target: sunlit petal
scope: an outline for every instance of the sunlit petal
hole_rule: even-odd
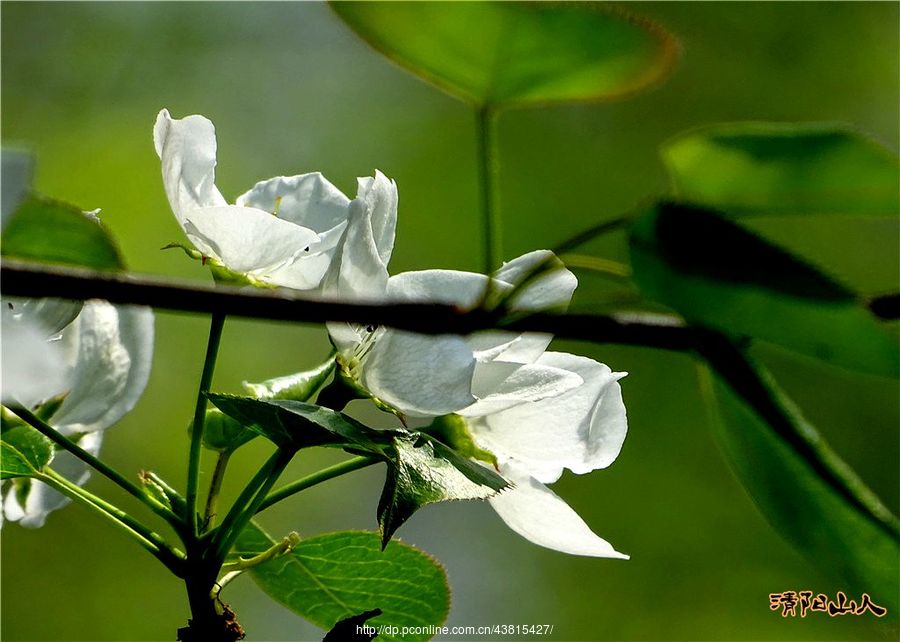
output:
[[[522,469],[511,463],[500,466],[500,473],[515,484],[513,488],[488,499],[493,508],[510,528],[535,544],[569,554],[598,557],[629,559],[627,555],[618,552],[606,541],[595,534],[579,515],[558,496]]]

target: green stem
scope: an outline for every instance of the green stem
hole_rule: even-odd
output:
[[[231,453],[227,451],[219,453],[211,481],[204,514],[203,529],[206,530],[212,527],[215,519],[218,500],[225,474],[227,466]]]
[[[239,557],[236,561],[222,565],[220,570],[221,576],[217,581],[213,589],[213,594],[216,598],[224,587],[247,570],[288,553],[300,542],[300,535],[292,531],[288,536],[265,551],[250,558]]]
[[[185,554],[171,547],[157,534],[140,522],[120,509],[80,487],[51,469],[45,468],[37,479],[65,495],[93,510],[105,518],[121,531],[130,536],[157,558],[178,577],[183,577]]]
[[[292,450],[279,449],[265,463],[242,492],[223,521],[220,527],[216,530],[210,548],[214,553],[216,560],[223,560],[243,529],[250,520],[296,452]]]
[[[211,321],[206,355],[199,385],[192,428],[189,458],[186,500],[186,517],[190,531],[194,537],[199,536],[199,527],[197,517],[197,500],[199,481],[199,474],[203,432],[207,403],[206,394],[209,390],[213,374],[225,319],[223,314],[213,313]]]
[[[558,255],[568,252],[594,239],[609,233],[617,231],[628,227],[639,213],[639,211],[635,210],[619,217],[601,222],[577,233],[553,248],[553,252]]]
[[[266,497],[259,505],[256,511],[257,514],[277,503],[299,492],[323,482],[366,467],[378,463],[378,459],[363,456],[359,456],[321,470],[283,486]]]
[[[502,237],[502,228],[496,203],[497,169],[494,136],[494,125],[496,121],[496,113],[486,104],[477,110],[476,128],[478,151],[478,175],[480,187],[483,230],[484,258],[484,274],[490,274],[497,268],[503,256]]]
[[[620,281],[625,280],[629,282],[632,272],[629,266],[612,260],[588,255],[572,254],[563,254],[559,258],[570,268],[587,270]]]
[[[248,558],[240,557],[236,560],[222,565],[221,570],[222,573],[228,573],[241,572],[259,565],[283,555],[293,549],[300,541],[300,535],[292,531],[289,535],[263,552]],[[220,586],[224,585],[220,582]]]
[[[51,426],[47,424],[26,408],[18,406],[13,406],[8,409],[60,447],[86,463],[143,503],[160,516],[179,530],[180,523],[172,513],[152,500],[135,484],[130,481],[120,473],[60,433]]]

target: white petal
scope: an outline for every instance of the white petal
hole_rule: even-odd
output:
[[[325,291],[345,299],[379,300],[383,295],[387,286],[388,278],[387,265],[381,261],[372,233],[368,211],[362,201],[356,199],[350,203],[348,225],[346,229],[330,274],[326,279]]]
[[[2,370],[2,378],[0,382],[2,403],[19,403],[28,407],[32,407],[45,400],[66,390],[71,384],[65,368],[65,351],[58,342],[48,342],[45,327],[31,319],[15,320],[4,299],[0,347]]]
[[[370,215],[371,234],[379,257],[383,265],[387,266],[392,253],[395,237],[399,195],[395,182],[389,179],[377,169],[374,177],[366,177],[358,178],[358,187],[357,198],[365,203]]]
[[[510,528],[535,544],[573,555],[627,559],[627,555],[618,552],[607,542],[595,534],[577,513],[548,488],[513,465],[501,465],[500,473],[515,484],[513,488],[488,499],[493,508]]]
[[[183,227],[187,211],[201,207],[212,207],[226,205],[225,200],[215,185],[216,147],[215,129],[211,121],[202,116],[193,115],[180,119],[172,119],[167,109],[163,109],[158,115],[154,129],[154,143],[157,154],[161,160],[164,187],[173,212]]]
[[[473,392],[479,399],[476,403],[460,411],[461,415],[471,417],[489,415],[523,403],[558,397],[564,393],[582,385],[583,381],[582,377],[576,373],[560,368],[538,364],[510,364],[496,361],[489,364],[478,364],[473,381]]]
[[[471,420],[471,430],[478,444],[496,454],[502,460],[510,457],[524,466],[532,476],[546,483],[556,481],[565,467],[580,475],[607,466],[613,462],[621,450],[627,431],[626,413],[618,381],[625,373],[614,373],[605,365],[584,357],[562,353],[547,353],[538,361],[539,365],[567,370],[581,377],[585,383],[558,396],[518,405],[493,415]],[[460,412],[472,417],[470,408]]]
[[[515,285],[524,278],[537,266],[549,260],[552,264],[558,264],[556,268],[548,271],[530,283],[516,296],[514,308],[524,310],[536,310],[567,307],[577,285],[577,279],[549,250],[537,250],[518,257],[504,264],[495,274],[496,279]]]
[[[259,182],[250,190],[236,199],[237,206],[250,207],[273,213],[277,211],[277,217],[313,230],[320,235],[337,228],[343,229],[346,225],[350,200],[319,172],[287,177],[281,176]],[[333,240],[336,244],[340,234]]]
[[[342,322],[329,322],[325,324],[331,340],[331,341],[338,353],[350,353],[359,344],[363,337],[360,332],[358,324]]]
[[[472,403],[471,382],[475,359],[464,340],[452,335],[428,336],[386,329],[378,339],[364,365],[362,383],[371,393],[406,414],[421,416],[437,416],[454,412]]]
[[[30,299],[15,297],[3,297],[3,322],[20,323],[27,323],[43,329],[46,338],[53,338],[74,320],[82,310],[84,302],[53,298],[46,298]]]
[[[328,258],[311,252],[312,245],[319,239],[316,233],[311,230],[278,218],[261,210],[236,205],[194,210],[186,214],[185,230],[192,243],[203,253],[221,261],[230,270],[252,276],[272,285],[301,289],[310,289],[318,285],[328,264]]]
[[[384,294],[388,280],[387,267],[393,248],[395,234],[398,200],[396,184],[377,171],[375,178],[359,178],[358,196],[350,203],[348,225],[336,260],[325,290],[344,298],[378,299]]]
[[[49,513],[70,503],[70,499],[57,491],[36,480],[30,480],[30,486],[24,506],[19,501],[12,486],[7,491],[3,504],[3,512],[7,520],[19,522],[21,526],[28,528],[38,528],[43,526]],[[87,464],[66,451],[58,451],[54,457],[51,468],[77,485],[83,485],[90,476],[90,470]],[[101,433],[90,433],[80,438],[79,445],[95,456],[99,451],[102,439]]]
[[[454,270],[433,269],[407,272],[394,275],[389,279],[387,292],[390,299],[400,301],[440,303],[468,308],[474,307],[482,298],[487,282],[487,277],[481,274]],[[497,284],[502,290],[509,287],[505,284]]]
[[[154,330],[153,314],[150,308],[134,306],[114,306],[104,301],[87,302],[77,320],[64,332],[62,342],[73,347],[74,361],[70,370],[73,387],[52,420],[55,427],[64,434],[82,433],[102,430],[115,423],[134,406],[142,394],[148,380],[152,361]]]

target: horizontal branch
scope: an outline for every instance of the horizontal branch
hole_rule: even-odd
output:
[[[559,337],[602,343],[633,345],[683,351],[696,348],[698,332],[685,327],[662,315],[614,316],[539,313],[510,317],[480,309],[467,310],[453,305],[424,303],[368,303],[339,301],[283,289],[260,289],[170,280],[147,276],[3,260],[0,272],[0,290],[6,296],[53,297],[77,300],[104,299],[117,304],[134,304],[175,311],[194,313],[221,313],[230,316],[318,324],[330,321],[340,321],[382,325],[425,334],[468,334],[477,330],[496,329],[552,333]]]
[[[884,320],[896,320],[900,319],[900,293],[895,293],[876,297],[870,300],[868,304],[872,313]]]

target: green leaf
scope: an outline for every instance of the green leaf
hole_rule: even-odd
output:
[[[371,532],[338,532],[318,536],[300,542],[292,552],[254,568],[250,572],[257,584],[271,597],[295,613],[326,630],[331,629],[338,621],[379,608],[383,613],[369,621],[369,626],[418,627],[424,628],[441,626],[449,612],[449,590],[444,570],[433,558],[409,545],[394,541],[382,552],[378,534]],[[242,556],[257,554],[270,548],[276,542],[252,522],[242,533],[237,544]],[[411,642],[427,640],[432,636],[426,633],[402,635],[382,633],[377,640]]]
[[[173,512],[176,516],[183,517],[187,512],[187,506],[186,501],[183,496],[158,475],[154,472],[145,470],[140,472],[140,480],[142,485],[142,489],[147,496]]]
[[[4,427],[0,436],[0,449],[2,453],[0,465],[0,479],[7,479],[17,477],[30,477],[41,471],[52,460],[54,452],[53,445],[51,441],[29,426],[8,424],[4,421]]]
[[[278,399],[283,400],[306,401],[315,395],[333,371],[335,366],[334,358],[329,360],[311,370],[275,378],[259,383],[242,382],[243,387],[255,398],[262,400]],[[207,410],[203,440],[204,447],[221,452],[231,452],[258,436],[259,429],[249,428],[237,420],[225,414],[217,408]],[[279,429],[276,433],[278,439],[283,443],[290,441]],[[246,419],[251,425],[256,422]]]
[[[735,472],[764,516],[782,536],[811,559],[817,567],[838,574],[858,592],[868,592],[878,604],[890,603],[889,610],[896,610],[898,603],[898,564],[900,545],[896,520],[856,475],[828,446],[765,372],[757,367],[766,399],[756,403],[756,410],[720,379],[703,372],[704,389],[716,410],[716,435]]]
[[[670,71],[678,55],[678,44],[671,34],[646,19],[633,17],[619,10],[586,3],[467,2],[402,3],[334,2],[329,5],[356,33],[382,54],[445,91],[477,105],[521,105],[568,101],[613,99],[636,92],[660,80]]]
[[[243,425],[217,408],[211,408],[206,411],[202,441],[204,447],[211,450],[224,453],[234,451],[258,436],[258,432]]]
[[[223,412],[250,429],[268,438],[280,447],[297,449],[318,446],[340,447],[352,452],[371,455],[387,461],[388,473],[378,509],[379,522],[386,545],[396,530],[419,508],[430,503],[460,499],[483,499],[510,485],[498,473],[471,460],[430,436],[403,430],[374,430],[343,414],[327,408],[292,400],[261,400],[210,393],[209,399]]]
[[[347,642],[348,640],[354,642],[371,642],[377,635],[376,627],[370,626],[364,630],[363,627],[367,621],[377,616],[382,614],[381,609],[372,609],[339,621],[335,625],[326,635],[321,642]]]
[[[775,214],[798,215],[832,214],[896,216],[900,210],[900,164],[895,154],[852,129],[834,125],[738,123],[705,127],[680,136],[663,147],[662,154],[677,195],[682,199],[722,210],[734,215],[758,215]]]
[[[326,361],[313,369],[271,379],[258,383],[243,382],[242,387],[251,395],[260,399],[282,399],[306,402],[316,394],[334,370],[335,366],[335,360],[332,356]]]
[[[124,270],[124,262],[112,238],[96,217],[83,213],[79,208],[65,203],[37,196],[31,196],[12,214],[11,219],[3,234],[2,255],[5,257],[71,265],[101,270]]]
[[[317,446],[350,447],[355,450],[382,456],[382,445],[389,441],[392,431],[374,430],[344,414],[321,406],[292,400],[261,400],[228,395],[209,394],[208,398],[223,412],[249,428],[274,442],[278,446],[298,448]]]
[[[671,307],[692,323],[716,329],[736,338],[747,336],[768,341],[807,355],[845,367],[877,374],[896,377],[900,368],[900,350],[897,342],[855,298],[850,291],[815,268],[781,249],[757,237],[715,211],[684,204],[663,203],[639,217],[632,229],[630,239],[631,257],[635,280],[646,297]]]
[[[508,487],[509,483],[496,472],[460,455],[450,448],[427,436],[414,434],[395,438],[389,452],[390,465],[378,509],[379,524],[382,532],[382,545],[386,546],[394,533],[416,510],[428,504],[451,500],[485,499]]]

